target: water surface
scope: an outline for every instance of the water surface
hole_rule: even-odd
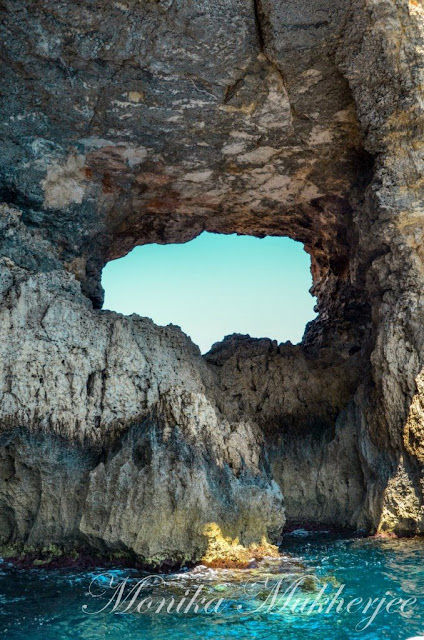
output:
[[[401,540],[350,539],[334,537],[327,533],[304,535],[300,534],[285,537],[283,550],[299,562],[289,561],[264,584],[264,572],[254,569],[246,574],[208,571],[184,572],[152,579],[138,571],[99,569],[87,571],[64,569],[17,569],[4,562],[0,564],[0,635],[11,640],[101,640],[137,640],[218,639],[298,640],[303,639],[348,640],[355,638],[366,640],[401,640],[424,634],[424,614],[422,605],[424,593],[424,540]],[[375,606],[385,597],[385,604],[399,597],[405,600],[414,597],[418,601],[402,612],[382,607],[374,621],[364,629],[357,631],[374,610],[346,612],[346,604],[356,598],[377,600]],[[144,579],[144,586],[140,587],[139,596],[130,612],[124,614],[125,603],[112,612],[119,591],[112,589],[128,578],[123,596]],[[343,584],[343,591],[329,612],[319,610],[320,599],[313,604],[321,587],[327,589],[322,595],[321,605],[327,593],[333,597]],[[200,606],[196,614],[193,607],[185,614],[184,609],[198,587],[201,595],[210,605],[208,614]],[[291,602],[283,592],[300,576],[313,576],[312,583],[295,590]],[[148,597],[153,608],[148,609],[148,600],[142,602],[138,613],[135,606]],[[186,593],[186,599],[178,612],[174,611]],[[157,604],[163,601],[167,602],[158,613]],[[342,597],[345,602],[338,612],[337,607]],[[277,595],[275,584],[282,584]],[[114,593],[116,599],[107,606]],[[166,611],[171,600],[175,603]]]

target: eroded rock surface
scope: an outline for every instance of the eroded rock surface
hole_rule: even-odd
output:
[[[205,551],[204,524],[215,522],[225,534],[247,545],[280,536],[285,519],[420,534],[424,529],[422,372],[423,363],[422,172],[424,10],[416,0],[339,0],[335,2],[207,0],[131,0],[108,2],[34,0],[30,2],[2,1],[1,199],[0,328],[0,374],[2,451],[0,497],[0,543],[39,546],[47,542],[129,552],[153,566],[198,560]],[[103,312],[100,276],[104,264],[140,244],[188,241],[204,230],[255,235],[287,235],[302,242],[310,255],[319,314],[298,346],[234,336],[215,346],[206,357],[175,327],[159,328],[147,319]]]

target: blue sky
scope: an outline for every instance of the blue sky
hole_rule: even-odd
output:
[[[205,232],[187,244],[149,245],[137,247],[125,257],[108,263],[103,271],[102,283],[105,290],[105,308],[127,314],[135,313],[152,318],[157,325],[177,324],[206,353],[213,343],[232,333],[249,334],[253,337],[268,337],[281,342],[290,340],[295,344],[301,340],[306,323],[316,316],[313,310],[315,299],[308,293],[312,284],[309,256],[305,253],[301,244],[290,239],[269,237],[262,239],[246,236],[212,234]]]

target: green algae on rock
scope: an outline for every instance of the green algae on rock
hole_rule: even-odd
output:
[[[215,523],[208,523],[205,527],[203,532],[208,541],[208,546],[205,554],[201,560],[202,564],[208,567],[215,568],[241,568],[239,569],[247,568],[257,561],[262,560],[267,557],[274,558],[280,558],[278,547],[269,543],[264,535],[259,543],[252,543],[246,547],[241,544],[238,538],[224,537],[220,527]]]

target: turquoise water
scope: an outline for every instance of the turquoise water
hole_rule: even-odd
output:
[[[406,540],[342,539],[323,534],[286,536],[282,549],[294,559],[282,563],[277,572],[274,568],[259,571],[255,569],[247,573],[203,570],[153,578],[136,571],[101,569],[87,571],[63,569],[17,569],[4,562],[0,564],[0,635],[11,640],[58,640],[71,639],[97,640],[105,638],[113,640],[239,639],[252,638],[263,640],[334,639],[401,640],[424,634],[423,598],[424,594],[424,540]],[[122,597],[139,584],[139,594],[128,614],[121,610],[131,604],[130,600],[118,603],[119,590],[115,587],[122,584]],[[200,605],[197,612],[192,608],[183,612],[196,590],[209,604],[209,614]],[[353,604],[349,614],[345,606],[355,598],[372,599],[376,602],[365,614],[359,601]],[[382,598],[386,599],[372,623],[361,631],[357,630],[378,606]],[[302,589],[294,590],[292,600],[284,590],[291,587],[296,579],[305,581]],[[333,597],[344,584],[340,597],[327,612],[326,592]],[[404,606],[403,614],[394,598],[406,600],[414,596],[418,602]],[[344,603],[338,612],[335,607],[343,596]],[[306,575],[310,576],[308,590],[304,588]],[[179,613],[174,610],[186,595]],[[324,588],[322,600],[318,599],[319,590]],[[319,612],[320,601],[324,610]]]

